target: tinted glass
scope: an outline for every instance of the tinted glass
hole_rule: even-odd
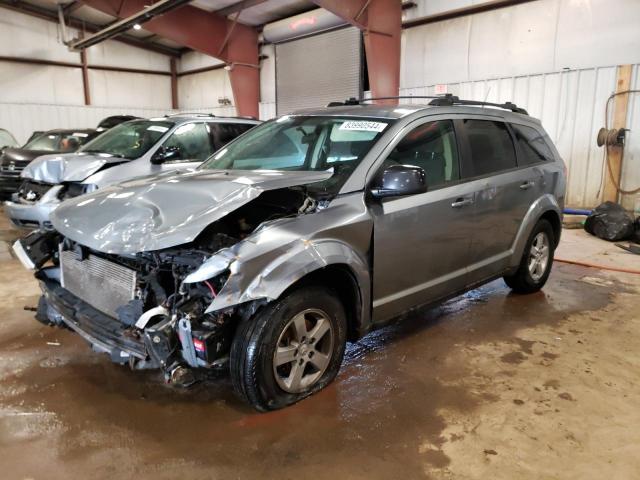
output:
[[[320,171],[333,169],[333,175],[328,181],[311,184],[309,188],[330,193],[336,193],[378,139],[389,124],[388,120],[370,120],[366,119],[310,116],[286,116],[253,128],[239,139],[220,150],[200,167],[208,169],[251,170],[281,170]]]
[[[146,120],[141,120],[121,124],[109,130],[88,143],[79,150],[83,152],[98,153],[105,153],[124,158],[133,159],[138,158],[143,155],[160,140],[160,138],[174,125],[169,122]]]
[[[46,133],[35,137],[30,140],[23,148],[30,150],[47,151],[57,151],[59,147],[60,138],[60,134],[50,134]]]
[[[253,124],[229,123],[212,123],[209,124],[210,137],[215,152],[231,141],[254,126]]]
[[[472,172],[467,176],[479,176],[511,169],[517,166],[514,146],[505,123],[485,120],[474,120],[468,119],[463,121],[465,128],[470,150]]]
[[[453,125],[452,121],[437,121],[423,124],[417,127],[407,134],[398,144],[387,159],[386,166],[392,161],[399,164],[419,166],[425,170],[428,187],[434,187],[459,179],[459,166],[457,148]]]
[[[179,126],[171,135],[164,144],[164,148],[177,148],[179,155],[171,160],[205,160],[213,151],[209,138],[209,132],[207,123],[200,123],[189,123]]]
[[[544,137],[535,128],[514,124],[512,124],[516,139],[520,149],[520,153],[519,162],[523,165],[529,165],[541,162],[554,160],[553,154],[546,142]]]

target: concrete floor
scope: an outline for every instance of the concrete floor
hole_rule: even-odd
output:
[[[93,353],[76,334],[39,325],[23,307],[36,305],[38,291],[34,279],[6,254],[6,246],[0,253],[0,452],[3,479],[133,478],[142,479],[200,478],[205,479],[387,479],[391,478],[518,479],[631,479],[640,476],[640,354],[637,347],[640,336],[640,277],[557,263],[544,292],[528,296],[514,296],[498,281],[366,337],[350,347],[338,380],[323,392],[291,408],[268,414],[257,414],[233,398],[227,378],[182,392],[164,386],[156,374],[133,372],[110,363],[106,356]],[[566,231],[567,254],[575,254],[582,232]],[[4,226],[0,240],[11,237]]]

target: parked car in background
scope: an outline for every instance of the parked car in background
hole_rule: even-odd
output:
[[[347,340],[355,340],[412,308],[435,303],[502,276],[515,293],[537,292],[547,281],[560,235],[566,181],[564,163],[539,121],[511,103],[483,109],[450,96],[425,105],[376,106],[352,104],[298,112],[263,124],[224,147],[194,171],[169,173],[122,183],[64,203],[52,215],[53,232],[38,232],[14,244],[14,251],[28,268],[35,268],[44,294],[36,317],[46,324],[70,327],[113,360],[136,369],[160,368],[171,383],[191,383],[198,370],[228,366],[236,393],[260,411],[285,407],[327,386],[340,368]]]
[[[5,148],[0,155],[0,196],[4,199],[9,198],[13,193],[17,192],[22,182],[20,175],[24,168],[35,158],[42,155],[57,152],[65,153],[74,152],[84,144],[100,134],[96,129],[55,129],[33,136],[23,147]]]
[[[96,129],[101,132],[108,130],[122,123],[132,120],[140,119],[141,118],[131,115],[117,115],[113,116],[107,117],[100,121]]]
[[[178,115],[149,119],[131,120],[109,130],[85,145],[76,153],[41,156],[28,165],[21,173],[22,184],[10,201],[5,202],[5,212],[16,226],[31,228],[50,228],[49,214],[64,200],[128,179],[176,169],[194,167],[234,138],[260,123],[259,121],[240,118],[226,118],[209,115]]]

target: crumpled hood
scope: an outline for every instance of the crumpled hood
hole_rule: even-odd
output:
[[[52,224],[62,235],[100,252],[128,255],[140,252],[163,249],[193,241],[207,226],[257,197],[264,191],[322,181],[332,177],[332,171],[310,172],[259,171],[209,171],[200,170],[172,172],[125,182],[63,202],[50,216]]]
[[[63,182],[77,182],[85,179],[96,172],[106,164],[117,163],[123,163],[124,159],[106,154],[88,154],[77,152],[79,153],[58,154],[44,155],[37,158],[26,167],[20,175],[24,178],[28,178],[36,181],[53,184],[59,184]]]

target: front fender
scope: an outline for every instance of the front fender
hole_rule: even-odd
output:
[[[521,223],[512,247],[512,254],[510,263],[510,267],[517,268],[521,261],[525,246],[534,227],[542,215],[549,211],[555,212],[562,221],[562,210],[555,196],[551,194],[545,194],[540,197],[530,206]]]
[[[344,265],[349,268],[357,282],[359,288],[363,318],[368,318],[370,299],[370,280],[368,264],[365,258],[345,243],[332,239],[308,240],[301,237],[279,251],[270,253],[270,258],[261,269],[252,268],[252,258],[244,263],[241,251],[228,264],[230,275],[224,286],[207,309],[207,313],[231,307],[249,301],[262,299],[272,301],[278,298],[290,287],[306,275],[330,265]]]

